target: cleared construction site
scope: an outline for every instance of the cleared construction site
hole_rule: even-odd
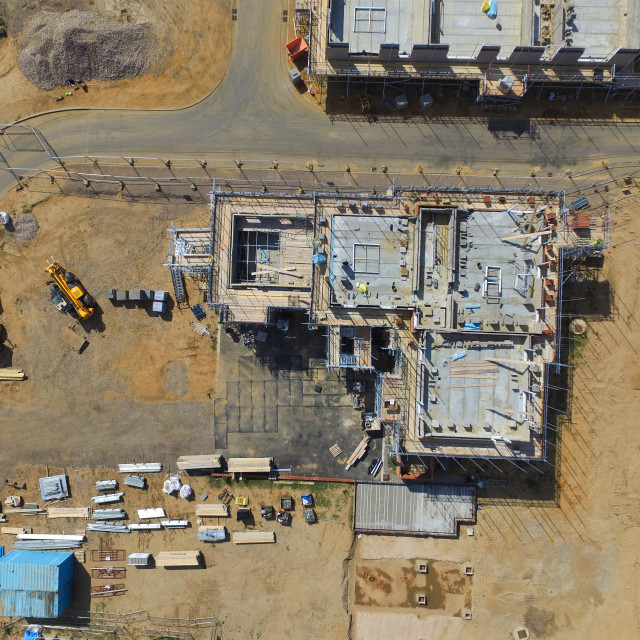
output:
[[[341,196],[321,193],[295,196],[237,195],[212,191],[210,229],[172,229],[170,269],[175,273],[207,279],[209,307],[229,331],[238,326],[245,346],[259,355],[267,346],[270,328],[287,334],[297,322],[325,349],[312,359],[315,369],[323,367],[352,388],[359,378],[373,386],[370,403],[361,411],[361,429],[385,441],[385,453],[397,460],[396,474],[401,478],[432,477],[437,464],[444,459],[505,459],[525,469],[530,462],[547,459],[546,435],[549,370],[558,370],[563,283],[578,261],[599,256],[608,245],[608,215],[581,215],[562,193],[421,192],[396,190],[381,195]],[[175,238],[201,238],[182,245]],[[390,480],[393,472],[385,465],[383,478]]]

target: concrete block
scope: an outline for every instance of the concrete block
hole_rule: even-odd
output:
[[[145,301],[149,301],[153,300],[154,296],[154,291],[152,290],[143,290],[143,295],[142,300]]]
[[[166,301],[169,299],[169,295],[168,291],[155,291],[153,299],[155,301]]]
[[[143,300],[143,291],[139,289],[132,289],[134,290],[129,290],[128,298],[130,301],[139,302]]]
[[[110,300],[114,300],[115,298],[116,290],[112,288],[110,289],[106,289],[104,293],[105,298]]]
[[[120,302],[127,301],[128,297],[128,291],[126,290],[116,290],[115,293],[115,299]]]
[[[152,311],[155,313],[161,314],[165,312],[166,308],[166,306],[164,302],[160,301],[155,301],[153,302]]]

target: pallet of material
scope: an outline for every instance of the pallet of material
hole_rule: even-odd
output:
[[[64,507],[49,507],[47,510],[47,515],[49,519],[58,518],[65,518],[88,519],[91,517],[92,508],[84,507],[80,508]]]
[[[28,534],[32,533],[32,528],[12,527],[3,527],[0,529],[0,533],[5,534],[11,535]]]
[[[193,551],[171,551],[159,552],[155,556],[156,567],[181,567],[200,566],[200,550],[195,550]]]
[[[157,473],[162,470],[162,463],[132,463],[130,464],[119,464],[118,469],[120,473]]]
[[[86,557],[85,550],[79,549],[78,549],[74,551],[74,555],[78,562],[84,564],[86,561]]]
[[[189,471],[193,470],[194,471],[201,470],[205,471],[219,469],[221,466],[221,456],[217,455],[194,455],[190,456],[182,456],[177,459],[177,466],[179,470]]]
[[[275,543],[275,532],[259,531],[241,531],[241,532],[232,532],[232,543],[239,544],[269,543]]]
[[[354,451],[348,459],[345,468],[347,470],[351,469],[354,464],[359,460],[363,458],[366,452],[370,439],[368,435],[363,438]]]
[[[195,508],[195,515],[198,517],[229,517],[229,506],[225,504],[197,504]]]
[[[260,458],[229,458],[227,464],[228,472],[233,474],[252,473],[269,473],[271,470],[272,458],[268,457],[264,457]]]

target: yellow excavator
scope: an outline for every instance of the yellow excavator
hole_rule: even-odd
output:
[[[90,318],[93,314],[96,303],[73,273],[69,272],[52,258],[50,263],[44,271],[52,275],[53,281],[49,282],[52,302],[54,303],[60,312],[69,314],[82,320]]]

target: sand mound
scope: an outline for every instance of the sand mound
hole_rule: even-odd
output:
[[[120,23],[107,19],[92,11],[73,10],[64,13],[42,12],[35,15],[27,25],[21,38],[22,50],[18,57],[18,65],[23,75],[39,88],[47,90],[67,84],[69,78],[87,80],[93,79],[113,81],[137,76],[147,72],[158,56],[159,46],[150,26],[146,24],[133,25]]]

